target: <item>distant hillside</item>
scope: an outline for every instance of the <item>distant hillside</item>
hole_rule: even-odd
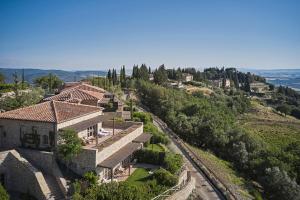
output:
[[[281,85],[290,87],[298,91],[300,91],[300,69],[278,69],[270,70],[266,70],[242,69],[238,69],[241,71],[245,72],[249,72],[262,76],[266,78],[267,82],[271,83],[277,86]]]
[[[106,76],[107,71],[72,71],[56,70],[52,70],[32,69],[24,69],[25,79],[27,82],[32,83],[35,78],[46,75],[50,73],[51,73],[56,75],[64,81],[77,81],[88,77],[95,76]],[[22,69],[1,68],[0,68],[0,73],[4,74],[7,83],[13,82],[12,75],[15,72],[19,73],[18,74],[20,78],[22,74]]]

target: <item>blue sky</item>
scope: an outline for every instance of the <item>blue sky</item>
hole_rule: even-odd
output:
[[[67,69],[72,70],[103,69],[125,65],[130,68],[133,64],[145,63],[154,68],[163,63],[168,67],[193,67],[200,68],[218,66],[268,69],[275,68],[300,68],[300,1],[268,0],[204,0],[129,0],[125,1],[61,0],[0,0],[0,67],[23,67]]]

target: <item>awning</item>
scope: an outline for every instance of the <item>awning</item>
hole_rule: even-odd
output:
[[[142,134],[134,139],[133,142],[140,143],[144,143],[150,140],[152,136],[152,134],[146,133],[142,133]]]
[[[98,166],[106,168],[113,168],[116,166],[137,150],[141,148],[141,144],[137,143],[130,143],[125,146],[109,157],[103,161],[99,164],[98,165]]]
[[[90,127],[96,125],[96,124],[105,120],[105,116],[103,115],[102,115],[86,120],[80,122],[63,128],[61,129],[72,129],[76,131],[77,132],[79,132],[85,130]]]

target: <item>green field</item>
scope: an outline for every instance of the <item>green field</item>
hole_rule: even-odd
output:
[[[270,150],[279,151],[290,143],[296,141],[300,141],[300,120],[294,118],[290,116],[285,117],[275,112],[272,108],[266,107],[261,105],[256,102],[252,102],[253,109],[248,113],[243,115],[239,120],[241,125],[249,134],[255,138],[264,142]]]

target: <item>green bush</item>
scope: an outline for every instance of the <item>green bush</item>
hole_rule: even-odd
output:
[[[157,170],[156,170],[153,175],[153,179],[154,177],[157,181],[159,183],[163,185],[170,186],[170,187],[176,185],[178,181],[178,177],[177,177],[174,175],[173,175],[168,171],[162,168],[161,168]]]
[[[169,153],[154,151],[147,149],[144,149],[137,151],[135,155],[139,163],[146,163],[150,164],[159,165],[163,166],[164,168],[174,174],[175,173],[179,171],[183,164],[183,159],[181,155],[172,153]]]
[[[165,152],[162,152],[154,151],[146,149],[142,149],[142,150],[137,151],[135,155],[138,160],[138,162],[143,163],[153,164],[158,165],[162,165],[164,161],[165,156]]]
[[[147,132],[152,134],[153,135],[151,139],[151,143],[155,144],[160,143],[168,145],[170,141],[169,138],[160,131],[158,130],[156,126],[155,126],[151,123],[147,123],[149,124],[144,125],[144,132]]]
[[[163,165],[165,169],[169,171],[174,174],[179,171],[183,164],[183,159],[181,155],[179,154],[167,153],[164,159]]]
[[[133,115],[134,121],[144,122],[143,123],[145,124],[152,123],[153,120],[150,114],[149,113],[141,112],[134,112]]]
[[[0,185],[0,199],[3,200],[9,200],[9,195],[8,194],[1,184]]]
[[[96,172],[89,171],[91,172],[86,172],[83,177],[89,184],[90,185],[97,185],[98,181],[98,176],[94,173]]]
[[[159,144],[157,143],[167,144],[165,145],[169,144],[170,141],[169,140],[166,136],[159,134],[155,133],[154,132],[150,142],[153,144]]]

